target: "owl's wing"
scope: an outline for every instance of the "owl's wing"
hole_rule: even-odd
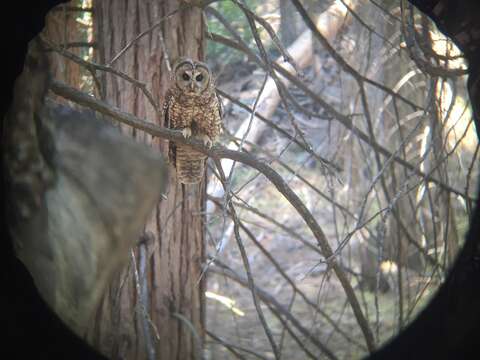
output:
[[[165,97],[163,107],[164,123],[164,127],[168,128],[172,128],[176,125],[172,123],[172,119],[170,118],[169,109],[170,106],[173,99],[173,95],[169,88],[165,95]],[[176,147],[174,142],[170,141],[169,142],[169,150],[168,154],[170,162],[175,168],[176,165]]]

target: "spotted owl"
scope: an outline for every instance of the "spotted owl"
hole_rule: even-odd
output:
[[[215,83],[210,70],[206,64],[186,58],[182,58],[174,64],[172,70],[170,87],[167,91],[163,108],[165,119],[165,126],[172,129],[181,130],[185,139],[191,136],[203,141],[206,147],[211,147],[222,131],[222,117],[221,102],[215,90]],[[204,173],[207,156],[187,146],[170,141],[169,148],[169,155],[170,161],[176,168],[178,182],[185,184],[192,184],[200,182]]]

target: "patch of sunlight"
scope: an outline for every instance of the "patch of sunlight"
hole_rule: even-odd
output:
[[[335,0],[335,6],[337,6],[342,13],[344,12],[346,13],[348,9],[347,8],[345,5],[346,3],[348,6],[352,6],[351,1],[347,1]]]
[[[422,248],[425,248],[427,245],[427,243],[425,235],[422,234],[421,236],[421,240],[420,244]]]
[[[417,191],[416,196],[416,203],[419,204],[422,200],[424,196],[426,189],[425,185],[421,183]]]
[[[426,125],[428,126],[425,126],[424,130],[421,136],[421,146],[420,151],[421,157],[424,157],[427,151],[428,147],[428,141],[430,133],[430,126]],[[420,167],[421,171],[425,171],[425,162],[422,161],[421,165],[420,163]]]
[[[461,68],[466,69],[467,66],[460,50],[451,40],[439,31],[436,29],[430,32],[432,43],[432,48],[438,55],[451,57],[448,60],[448,68],[452,69]]]
[[[427,250],[427,254],[430,255],[442,256],[442,255],[444,251],[444,247],[439,247],[437,248],[431,248]]]
[[[475,127],[472,120],[472,113],[470,105],[465,99],[460,96],[453,97],[451,85],[446,81],[439,81],[437,87],[437,99],[440,99],[442,120],[446,121],[445,127],[448,132],[448,144],[452,149],[462,136],[464,137],[459,146],[467,149],[473,153],[477,144],[477,139]],[[432,41],[432,48],[436,54],[447,58],[439,60],[441,65],[450,69],[466,69],[467,65],[460,49],[448,38],[435,28],[434,30],[430,32]]]
[[[398,267],[395,262],[388,260],[384,261],[380,264],[380,269],[381,269],[383,273],[396,273],[398,269]]]
[[[464,198],[462,196],[458,195],[456,197],[457,200],[461,205],[463,209],[464,210],[466,211],[467,209],[467,205]]]
[[[91,20],[89,20],[79,17],[78,18],[77,16],[76,21],[82,25],[84,25],[86,27],[91,26]]]
[[[477,139],[475,126],[472,119],[472,110],[470,104],[465,99],[460,96],[453,97],[453,91],[451,85],[446,81],[438,82],[436,92],[437,92],[436,96],[440,101],[440,105],[442,121],[445,121],[445,126],[449,148],[453,149],[457,143],[457,142],[461,140],[460,147],[473,152],[477,144]]]
[[[206,297],[217,301],[228,308],[234,313],[239,316],[244,316],[245,314],[244,312],[234,306],[235,302],[235,300],[206,290],[205,295]]]

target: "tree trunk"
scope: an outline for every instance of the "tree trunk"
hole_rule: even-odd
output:
[[[115,359],[192,359],[198,357],[204,334],[204,281],[201,275],[204,256],[203,210],[205,203],[205,180],[199,185],[182,186],[176,182],[174,170],[171,166],[169,184],[163,198],[156,207],[145,227],[145,231],[150,234],[154,241],[138,246],[129,266],[122,271],[106,293],[87,336],[88,340],[108,356]],[[204,27],[201,10],[195,8],[182,11],[165,21],[137,42],[113,63],[113,67],[146,84],[155,99],[162,100],[169,83],[169,75],[161,45],[159,31],[163,33],[168,56],[171,61],[182,55],[201,60],[204,56]],[[182,5],[180,1],[128,0],[122,2],[104,0],[94,2],[94,32],[98,46],[96,61],[107,64],[128,44],[139,34]],[[107,74],[102,77],[103,93],[107,102],[127,112],[163,126],[163,121],[140,90],[122,79]],[[153,138],[148,134],[123,126],[122,131],[131,135],[139,141],[148,143],[166,156],[168,145],[166,141]]]
[[[46,16],[45,27],[41,34],[54,43],[66,48],[78,56],[82,56],[81,52],[82,48],[78,47],[68,48],[68,44],[80,41],[81,38],[79,24],[76,22],[77,12],[66,11],[66,7],[75,5],[74,0],[67,3],[59,5],[50,11]],[[53,52],[49,52],[48,57],[51,65],[50,69],[52,77],[73,87],[80,88],[81,70],[80,65],[71,61],[60,54]],[[55,97],[55,100],[62,103],[66,103],[66,101],[60,97]]]

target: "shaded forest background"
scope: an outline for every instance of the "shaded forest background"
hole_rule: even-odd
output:
[[[204,185],[206,192],[200,217],[191,212],[192,221],[202,221],[206,248],[200,279],[191,279],[189,286],[205,282],[204,336],[197,333],[189,318],[181,320],[182,331],[193,333],[192,349],[198,356],[196,341],[204,342],[204,357],[213,359],[248,358],[359,358],[397,334],[416,316],[442,283],[462,244],[476,196],[479,148],[466,89],[465,64],[461,53],[426,17],[403,2],[345,1],[277,1],[214,2],[203,10],[206,45],[204,56],[217,78],[217,86],[225,109],[223,145],[255,156],[278,172],[316,221],[333,253],[328,255],[293,204],[278,193],[276,187],[254,167],[226,159],[211,161]],[[77,89],[108,101],[108,90],[99,84],[118,75],[88,67],[90,62],[99,62],[93,3],[75,0],[52,11],[42,36],[50,48],[55,78]],[[125,64],[115,70],[131,79],[119,81],[122,86],[135,88],[135,96],[145,98],[152,86],[146,73],[138,80]],[[139,280],[135,275],[137,250],[123,276],[133,289]],[[146,349],[163,337],[155,325],[143,336]],[[128,111],[150,120],[156,115],[135,102]],[[123,131],[149,143],[147,136],[123,126]],[[167,42],[158,41],[165,54],[171,52]],[[57,95],[56,100],[74,107],[79,106]],[[340,279],[342,275],[349,282],[353,295]],[[355,312],[352,302],[358,304],[361,315]],[[125,106],[127,100],[118,100],[117,107]],[[158,33],[166,38],[167,27]]]

